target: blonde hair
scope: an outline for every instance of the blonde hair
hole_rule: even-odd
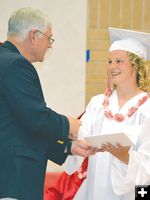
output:
[[[146,92],[150,92],[150,61],[146,61],[145,59],[141,58],[135,54],[130,52],[128,52],[129,59],[132,65],[135,69],[137,72],[137,84],[140,89]]]

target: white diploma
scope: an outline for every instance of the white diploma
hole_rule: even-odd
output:
[[[88,141],[91,146],[100,148],[102,144],[106,144],[108,142],[114,145],[117,143],[121,144],[123,146],[128,146],[135,145],[137,142],[139,137],[147,138],[148,141],[150,130],[150,117],[146,119],[145,119],[143,123],[143,125],[125,126],[124,127],[124,131],[122,132],[117,131],[116,133],[110,133],[110,131],[107,135],[107,133],[99,135],[85,136],[84,137],[85,140]]]
[[[99,135],[87,136],[83,138],[87,141],[88,141],[89,145],[91,145],[91,146],[100,148],[103,145],[101,144],[105,144],[109,142],[110,143],[114,145],[116,145],[116,143],[118,143],[123,146],[129,146],[133,145],[133,143],[125,133],[114,133],[110,134]]]

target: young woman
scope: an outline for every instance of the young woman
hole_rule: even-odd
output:
[[[143,135],[140,131],[145,120],[149,118],[150,122],[150,72],[149,74],[150,68],[146,60],[149,58],[146,47],[141,38],[150,40],[150,35],[143,33],[120,29],[110,28],[110,34],[114,35],[116,38],[110,47],[107,71],[109,83],[105,94],[98,95],[92,98],[88,105],[85,113],[82,118],[82,125],[79,131],[80,138],[81,137],[100,134],[104,134],[122,132],[126,133],[125,129],[128,130],[128,135],[134,144],[131,146],[121,146],[118,142],[115,146],[108,142],[102,146],[97,154],[89,157],[88,163],[87,176],[83,183],[76,194],[73,200],[133,200],[135,196],[135,185],[150,184],[150,133],[146,132]],[[79,169],[82,162],[82,158],[75,156],[69,156],[66,161],[65,166],[66,171],[70,174]]]

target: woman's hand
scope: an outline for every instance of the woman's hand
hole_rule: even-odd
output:
[[[108,144],[103,144],[101,148],[100,147],[99,152],[103,152],[106,151],[110,153],[121,161],[126,164],[128,164],[129,158],[129,154],[128,154],[130,147],[131,146],[123,146],[118,143],[115,145],[110,144],[112,143],[106,143]]]

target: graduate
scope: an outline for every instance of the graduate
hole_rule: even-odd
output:
[[[128,136],[134,144],[130,146],[122,146],[118,141],[115,146],[110,143],[103,144],[99,149],[99,152],[89,157],[88,159],[87,178],[83,181],[73,200],[133,200],[135,197],[135,185],[146,185],[150,184],[150,132],[141,133],[143,123],[150,118],[150,67],[147,61],[150,59],[150,34],[125,29],[113,28],[109,28],[111,45],[109,49],[109,53],[107,70],[108,80],[107,88],[105,94],[100,94],[92,98],[87,107],[85,114],[81,117],[82,125],[79,130],[79,137],[90,136],[99,134],[111,134],[119,132],[124,132],[126,135],[126,130],[128,130]],[[83,160],[80,156],[74,156],[70,155],[65,162],[65,169],[68,174],[72,174],[81,167]]]

